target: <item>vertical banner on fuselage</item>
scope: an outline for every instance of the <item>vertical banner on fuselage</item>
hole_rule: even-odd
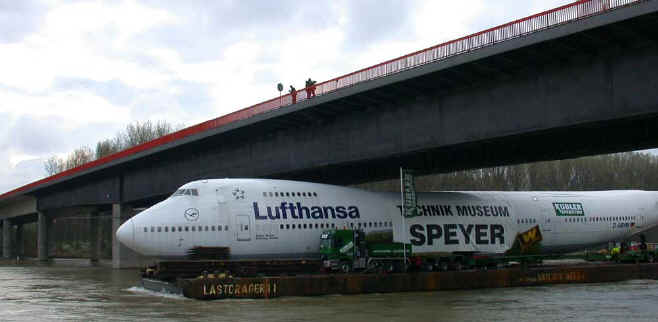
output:
[[[401,178],[403,205],[403,215],[406,217],[412,217],[417,215],[417,200],[414,180],[414,176],[412,170],[401,168]]]
[[[438,201],[420,200],[416,208],[417,215],[413,217],[402,218],[401,206],[398,224],[405,227],[406,231],[399,229],[394,229],[394,240],[400,242],[405,240],[413,245],[414,253],[473,252],[483,252],[502,253],[511,248],[516,234],[513,210],[508,204],[499,200],[471,200],[443,202]]]

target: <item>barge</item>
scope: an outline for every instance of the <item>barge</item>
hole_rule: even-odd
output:
[[[520,266],[490,270],[480,270],[433,272],[363,274],[359,273],[339,274],[314,274],[290,276],[255,277],[231,277],[208,274],[193,278],[181,278],[168,282],[146,278],[142,278],[142,287],[153,291],[173,293],[200,300],[211,300],[233,298],[272,298],[284,296],[315,296],[337,294],[356,294],[453,290],[547,285],[556,284],[614,282],[635,279],[658,279],[658,264],[654,263],[622,264],[614,263],[584,263],[586,264],[527,267]]]

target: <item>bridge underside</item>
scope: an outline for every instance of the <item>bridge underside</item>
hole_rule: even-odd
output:
[[[372,160],[367,160],[337,165],[330,165],[303,172],[282,175],[281,178],[287,178],[343,184],[353,184],[399,177],[399,166],[415,169],[418,174],[428,174],[541,161],[554,160],[658,147],[658,115],[634,119],[611,121],[537,132],[461,144],[453,146],[430,149],[396,157]]]
[[[261,177],[295,179],[338,184],[351,184],[397,177],[400,166],[411,167],[424,174],[545,160],[549,160],[658,147],[658,25],[658,13],[648,14],[574,33],[569,31],[600,20],[613,19],[615,15],[607,15],[569,24],[448,59],[440,64],[432,64],[325,95],[257,117],[238,127],[105,170],[38,191],[40,209],[88,205],[105,205],[120,201],[146,205],[169,194],[183,183],[200,178],[236,177]]]

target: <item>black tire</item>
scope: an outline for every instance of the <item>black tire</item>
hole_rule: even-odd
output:
[[[456,272],[457,271],[461,271],[463,268],[463,266],[461,262],[456,262],[454,266]]]
[[[344,263],[341,263],[340,268],[341,272],[346,273],[350,273],[352,269],[350,264],[346,262],[342,262]]]
[[[443,261],[444,262],[440,262],[439,266],[441,271],[448,271],[449,269],[449,264],[447,262]]]
[[[655,263],[655,258],[654,254],[649,253],[648,255],[647,253],[647,261],[650,263]]]

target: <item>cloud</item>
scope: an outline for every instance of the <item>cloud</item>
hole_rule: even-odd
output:
[[[19,1],[11,0],[0,0],[0,43],[7,43],[18,42],[31,33],[37,31],[42,24],[47,7],[41,3],[35,0],[23,0]]]
[[[171,82],[163,89],[156,89],[149,91],[140,91],[131,104],[131,118],[135,120],[165,120],[175,126],[181,123],[185,123],[189,126],[206,120],[210,118],[219,116],[216,111],[215,100],[210,95],[208,85],[180,80]]]
[[[111,122],[97,121],[71,126],[68,120],[60,117],[37,117],[28,115],[24,115],[19,117],[10,125],[9,130],[11,136],[8,141],[8,148],[18,155],[25,156],[24,158],[45,157],[70,151],[81,146],[89,146],[93,149],[96,142],[104,138],[114,136],[119,130],[116,123]]]
[[[472,30],[477,31],[486,29],[503,24],[528,16],[573,2],[573,0],[553,0],[531,1],[501,0],[497,0],[495,3],[487,5],[480,1],[479,7],[486,8],[486,14],[477,15],[477,18],[470,21],[469,26]]]
[[[0,182],[0,194],[17,188],[27,183],[35,181],[41,178],[45,175],[44,163],[45,159],[32,159],[19,162],[15,165],[11,165],[6,159],[0,157],[0,175],[2,179]]]
[[[172,22],[172,18],[166,11],[141,7],[133,2],[123,1],[113,5],[102,2],[68,2],[54,7],[45,15],[41,28],[23,39],[18,43],[0,44],[0,84],[34,93],[49,89],[54,79],[58,77],[84,78],[99,81],[118,79],[134,87],[147,88],[164,84],[168,79],[160,70],[150,68],[131,58],[140,51],[139,46],[132,41],[134,36],[146,31],[156,25]]]
[[[97,81],[89,79],[68,77],[55,77],[52,87],[52,91],[68,91],[72,90],[77,91],[88,91],[107,99],[110,104],[117,105],[128,105],[134,98],[137,94],[137,89],[129,86],[118,80],[114,79],[106,81]]]
[[[419,6],[419,2],[395,0],[364,0],[362,1],[346,1],[342,26],[344,26],[345,30],[344,48],[347,50],[359,50],[363,48],[375,45],[383,41],[389,41],[397,39],[405,40],[416,38],[415,19],[415,15]]]
[[[226,58],[225,53],[227,48],[244,41],[256,41],[267,47],[271,45],[277,46],[280,41],[307,31],[320,31],[328,27],[335,18],[335,12],[330,2],[320,2],[310,5],[288,0],[289,1],[184,1],[167,3],[167,8],[176,18],[176,23],[160,25],[150,33],[141,36],[140,40],[159,47],[175,49],[185,63],[196,63]],[[159,1],[150,1],[151,8],[159,8],[163,3]]]
[[[70,121],[68,125],[73,126],[77,126],[91,122],[103,122],[107,121],[122,122],[127,122],[129,119],[129,111],[127,107],[117,106],[113,105],[105,99],[88,91],[74,89],[54,91],[50,91],[37,95],[26,95],[22,92],[9,89],[0,88],[0,113],[7,113],[15,116],[28,115],[39,117],[62,118]]]

